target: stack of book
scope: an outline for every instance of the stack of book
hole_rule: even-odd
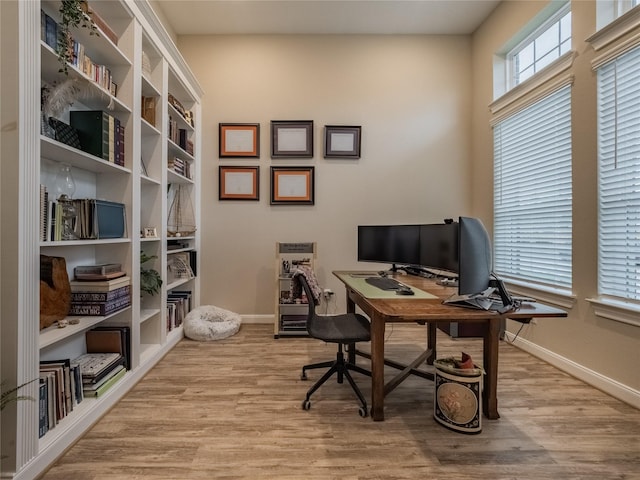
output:
[[[69,315],[98,316],[107,316],[131,306],[130,278],[122,270],[120,264],[104,264],[102,265],[80,266],[74,269],[75,280],[70,282],[72,295]]]
[[[116,353],[87,353],[75,359],[74,362],[80,365],[82,376],[82,388],[84,397],[98,397],[104,394],[107,390],[121,379],[126,373],[126,369],[124,365],[125,359],[123,355]]]
[[[86,332],[85,337],[87,353],[118,353],[124,357],[124,366],[127,370],[131,369],[130,327],[126,326],[105,326],[101,325]]]
[[[191,166],[189,162],[177,157],[168,159],[168,168],[178,174],[190,179],[192,179]]]

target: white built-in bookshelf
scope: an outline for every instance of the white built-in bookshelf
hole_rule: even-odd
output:
[[[89,0],[89,5],[104,21],[118,38],[103,34],[89,35],[85,28],[71,32],[94,62],[108,68],[117,87],[115,92],[95,82],[79,68],[68,66],[68,76],[61,72],[56,52],[41,36],[41,11],[59,21],[59,1],[38,0],[26,2],[0,2],[1,38],[4,64],[15,65],[15,70],[2,69],[2,167],[1,184],[2,214],[1,229],[2,275],[0,363],[3,381],[14,386],[38,378],[40,360],[73,359],[86,352],[85,333],[94,327],[107,325],[128,326],[131,333],[131,369],[101,397],[84,399],[53,428],[39,436],[39,402],[19,401],[2,410],[2,478],[30,479],[38,476],[120,399],[183,337],[181,326],[170,323],[168,302],[174,290],[191,292],[191,307],[199,304],[199,281],[197,276],[177,276],[171,271],[172,257],[180,255],[190,258],[196,271],[200,244],[200,230],[177,238],[168,236],[167,227],[172,188],[179,184],[191,203],[196,227],[199,223],[201,88],[148,3],[143,0]],[[102,263],[120,263],[131,280],[131,305],[108,316],[73,317],[79,321],[60,329],[56,324],[39,330],[40,254],[65,258],[70,280],[75,266]],[[84,89],[71,106],[56,117],[70,124],[69,110],[102,110],[117,118],[124,127],[124,165],[100,158],[60,142],[42,133],[40,106],[41,85],[55,85],[70,79],[80,81]],[[76,187],[74,198],[96,198],[125,205],[125,235],[121,238],[74,240],[54,240],[42,238],[40,188],[44,184],[49,192],[55,192],[56,175],[61,164],[70,165]],[[158,294],[152,296],[140,291],[140,251],[155,258],[143,266],[159,271],[164,282]],[[170,119],[183,130],[190,147],[175,141],[169,136]],[[38,381],[23,387],[20,393],[38,399]],[[144,97],[156,107],[151,116],[143,115]],[[188,165],[181,173],[173,166],[177,157],[179,166]]]

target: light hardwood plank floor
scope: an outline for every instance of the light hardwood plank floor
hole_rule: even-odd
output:
[[[46,480],[310,479],[429,479],[448,480],[471,479],[640,479],[640,411],[575,379],[507,343],[501,341],[498,393],[500,420],[484,420],[481,434],[468,435],[448,430],[433,419],[433,382],[412,376],[386,398],[384,423],[358,417],[358,403],[347,383],[331,381],[314,394],[310,411],[300,409],[306,390],[323,372],[309,371],[309,381],[300,381],[300,369],[303,364],[335,358],[335,347],[309,338],[273,338],[271,325],[243,325],[237,335],[221,341],[206,343],[183,340],[168,355],[42,477]],[[407,361],[416,356],[425,343],[426,327],[404,324],[387,331],[387,355]],[[439,357],[467,352],[480,364],[480,339],[451,339],[439,333]],[[369,378],[354,375],[366,398],[370,398]]]

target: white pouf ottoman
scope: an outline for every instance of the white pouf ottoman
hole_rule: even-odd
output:
[[[183,322],[183,327],[185,336],[191,339],[201,341],[207,341],[223,339],[233,335],[238,332],[241,322],[240,315],[235,313],[215,306],[206,305],[198,307],[187,314]]]

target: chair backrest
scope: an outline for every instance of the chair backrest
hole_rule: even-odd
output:
[[[318,326],[319,318],[316,313],[315,308],[315,303],[312,291],[304,275],[297,275],[297,279],[300,283],[304,291],[307,298],[308,304],[307,322],[306,323],[307,332],[313,337],[320,338],[318,335]]]

